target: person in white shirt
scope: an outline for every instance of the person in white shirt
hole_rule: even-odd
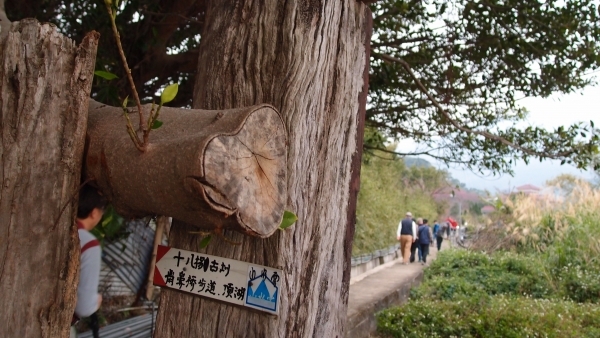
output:
[[[416,241],[417,237],[417,227],[415,222],[413,221],[411,212],[407,212],[405,218],[400,221],[397,231],[397,240],[400,241],[402,257],[403,257],[403,264],[408,264],[412,244]]]
[[[80,242],[80,273],[79,282],[77,290],[77,301],[71,329],[71,338],[76,333],[73,325],[81,318],[88,317],[95,313],[100,307],[102,298],[98,291],[101,260],[101,250],[100,243],[90,231],[101,221],[107,202],[105,198],[93,187],[86,185],[81,190],[79,194],[79,201],[76,221]]]

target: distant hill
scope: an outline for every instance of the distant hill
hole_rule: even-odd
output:
[[[434,167],[431,163],[424,159],[415,157],[404,157],[403,160],[404,160],[404,164],[408,167],[414,167],[412,166],[419,167],[424,167],[428,168],[429,167]]]
[[[486,191],[472,188],[468,188],[466,184],[451,176],[451,174],[447,173],[447,181],[450,187],[454,189],[461,190],[470,194],[462,197],[473,202],[477,199],[473,195],[483,196],[487,196]],[[417,157],[412,157],[408,156],[403,158],[406,167],[415,167],[432,168],[435,166],[425,159]]]

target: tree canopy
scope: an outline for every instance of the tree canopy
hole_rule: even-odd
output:
[[[422,153],[443,161],[482,171],[507,172],[517,159],[529,160],[554,158],[581,167],[587,166],[598,151],[599,133],[592,121],[561,127],[551,131],[533,125],[523,126],[527,111],[518,103],[521,98],[532,96],[547,97],[555,93],[573,93],[596,83],[592,73],[600,67],[600,23],[598,1],[582,0],[484,0],[475,2],[466,0],[384,0],[373,3],[374,29],[371,50],[370,90],[366,124],[377,129],[382,136],[397,139],[412,138],[427,148]],[[137,88],[143,101],[152,101],[157,91],[169,83],[178,82],[181,89],[172,106],[190,106],[205,14],[205,0],[122,0],[116,21]],[[94,99],[117,106],[130,92],[102,1],[30,0],[6,0],[6,11],[11,21],[31,17],[56,24],[61,31],[79,42],[87,31],[96,30],[102,34],[96,68],[117,74],[119,78],[109,81],[97,79],[92,90]],[[367,137],[366,148],[382,147],[382,137]]]

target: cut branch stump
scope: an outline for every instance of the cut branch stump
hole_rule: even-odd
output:
[[[276,231],[282,219],[287,196],[286,183],[287,162],[285,125],[280,115],[272,106],[266,105],[219,111],[194,110],[163,107],[160,112],[161,128],[152,131],[147,151],[141,154],[134,146],[126,130],[122,109],[108,106],[91,100],[90,105],[88,131],[88,147],[85,163],[86,176],[93,178],[120,214],[126,217],[142,217],[150,215],[163,215],[173,217],[202,229],[230,229],[261,238],[268,237]],[[146,104],[143,109],[148,113],[151,106]]]

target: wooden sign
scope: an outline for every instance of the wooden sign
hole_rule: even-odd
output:
[[[161,287],[165,287],[186,292],[197,295],[252,308],[277,315],[279,311],[279,297],[283,274],[282,270],[230,259],[163,246],[158,246],[154,276],[154,284]]]

